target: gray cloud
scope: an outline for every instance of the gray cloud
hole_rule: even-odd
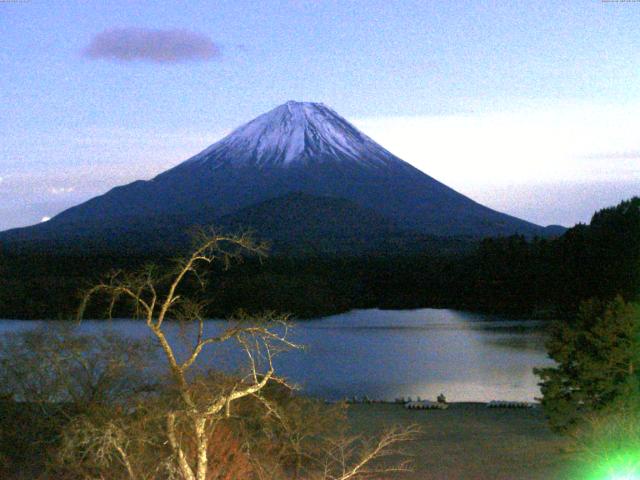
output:
[[[104,59],[120,61],[149,61],[159,63],[175,63],[187,61],[203,61],[212,60],[221,56],[221,49],[209,38],[202,34],[179,29],[167,30],[136,28],[119,28],[105,31],[95,36],[90,44],[83,51],[83,56],[93,59]]]

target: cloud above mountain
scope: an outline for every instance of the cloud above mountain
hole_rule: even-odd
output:
[[[354,119],[354,124],[396,155],[445,183],[465,192],[496,186],[566,182],[621,181],[640,181],[640,143],[633,121],[638,105],[634,103],[624,107],[575,102],[542,102],[508,111],[468,113],[462,114],[367,118]]]
[[[92,59],[100,59],[124,62],[143,61],[158,63],[169,64],[193,61],[209,61],[221,57],[221,47],[215,43],[206,35],[181,29],[172,29],[166,30],[138,28],[117,28],[104,31],[96,35],[82,53],[84,57]]]

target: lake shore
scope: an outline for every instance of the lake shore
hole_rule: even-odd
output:
[[[455,480],[459,479],[488,480],[546,480],[567,478],[571,456],[561,451],[567,442],[564,438],[550,431],[540,408],[487,408],[485,403],[460,402],[450,404],[447,410],[407,410],[400,404],[350,404],[347,411],[348,419],[352,434],[373,435],[392,425],[404,425],[417,424],[423,431],[418,439],[404,446],[404,450],[413,456],[414,472],[389,478],[413,480]]]

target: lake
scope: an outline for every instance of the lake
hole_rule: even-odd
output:
[[[532,368],[554,364],[546,355],[544,347],[546,323],[537,321],[515,321],[493,316],[443,309],[391,310],[358,310],[323,318],[296,322],[291,334],[292,340],[307,347],[302,351],[290,351],[282,354],[275,360],[278,372],[300,387],[304,393],[328,399],[337,399],[366,395],[370,398],[388,400],[403,397],[434,399],[441,392],[451,401],[488,401],[494,399],[532,401],[541,394]],[[83,321],[79,328],[83,333],[111,329],[138,338],[149,335],[143,322],[133,320]],[[238,351],[230,347],[208,354],[201,359],[206,364],[232,370],[240,359]],[[55,322],[0,320],[0,334],[12,331],[49,325]],[[206,331],[212,333],[224,327],[225,323],[218,320],[209,320]],[[180,327],[176,324],[166,324],[172,338],[180,343]]]

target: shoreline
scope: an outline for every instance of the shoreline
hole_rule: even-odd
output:
[[[322,399],[325,404],[336,404],[343,403],[347,405],[398,405],[406,408],[407,404],[412,403],[440,404],[447,406],[444,408],[459,406],[459,407],[472,406],[482,406],[495,409],[501,408],[516,409],[540,409],[542,404],[538,401],[504,400],[500,399],[496,399],[488,401],[480,400],[449,401],[443,402],[439,402],[429,399],[407,399],[403,401],[395,400],[359,399],[347,398],[349,399],[331,400]]]

